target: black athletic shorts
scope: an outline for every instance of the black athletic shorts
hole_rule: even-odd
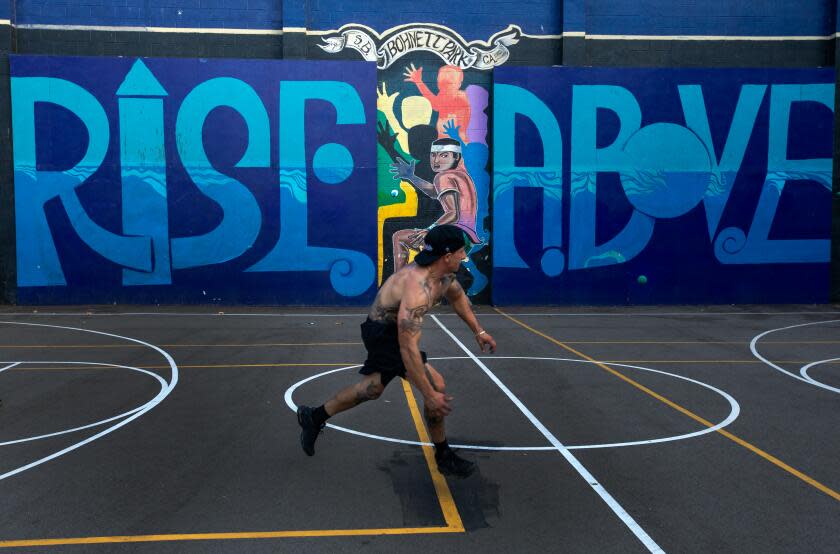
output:
[[[381,381],[384,387],[396,376],[406,379],[406,369],[401,356],[398,335],[397,323],[389,324],[373,321],[369,317],[361,326],[361,332],[363,341],[368,353],[367,358],[359,373],[366,375],[378,372],[381,374]],[[427,354],[421,351],[423,363],[427,361]]]

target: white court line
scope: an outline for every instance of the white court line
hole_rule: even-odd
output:
[[[57,316],[80,317],[146,316],[157,317],[199,317],[203,316],[222,317],[290,317],[313,318],[336,317],[367,317],[367,313],[247,313],[218,311],[214,313],[208,312],[118,312],[102,313],[80,312],[37,312],[0,312],[1,317],[38,316],[53,317]],[[510,313],[518,317],[532,316],[563,317],[639,317],[644,316],[659,317],[663,316],[672,317],[723,316],[744,315],[778,316],[801,315],[840,315],[840,311],[803,311],[781,312],[727,312],[688,311],[684,312],[633,312],[611,313],[585,312]],[[481,312],[481,317],[505,317],[495,312]],[[455,316],[455,313],[437,314],[437,317]]]
[[[572,466],[651,553],[665,552],[639,525],[576,458],[533,414],[495,375],[484,363],[480,360],[447,328],[442,324],[436,316],[432,314],[432,318],[442,330],[448,334],[452,339],[487,375],[511,400],[531,422]]]
[[[689,433],[665,437],[625,442],[576,445],[564,445],[569,450],[600,449],[656,444],[693,438],[714,432],[731,424],[740,415],[740,405],[732,396],[723,391],[705,383],[682,376],[645,367],[610,362],[610,366],[630,368],[664,375],[693,383],[714,391],[723,397],[730,404],[730,413],[724,420],[713,426]],[[431,443],[403,439],[368,433],[329,423],[327,427],[350,434],[376,440],[414,446],[432,446]],[[294,384],[287,389],[284,395],[285,403],[295,413],[298,407],[292,399],[295,391],[301,386],[309,382],[333,373],[362,367],[358,364],[327,371],[310,376]],[[468,444],[451,444],[456,448],[486,451],[552,451],[556,448],[552,446],[492,446]],[[548,357],[493,356],[494,361],[504,359],[521,360],[555,361],[588,364],[596,363],[589,360]],[[428,361],[471,359],[465,356],[453,356],[451,357],[431,357]]]
[[[0,368],[0,373],[1,373],[6,370],[13,368],[21,364],[21,362],[15,362],[8,365],[6,367]]]
[[[808,364],[804,366],[800,370],[800,374],[807,380],[812,383],[819,384],[823,384],[812,377],[807,373],[811,368],[818,365],[830,363],[840,361],[840,358],[833,358],[814,362]]]
[[[165,390],[163,390],[142,409],[116,424],[86,439],[40,459],[0,475],[0,481],[28,470],[59,457],[94,441],[126,425],[144,414],[156,406],[168,396],[177,384],[179,379],[178,367],[173,358],[164,350],[156,346],[138,339],[97,331],[86,329],[43,324],[4,321],[0,321],[0,324],[16,325],[63,329],[91,333],[134,342],[146,346],[160,353],[169,363],[171,370],[171,378]]]
[[[0,442],[0,447],[43,439],[79,431],[95,427],[121,419],[137,412],[148,406],[149,402],[113,417],[82,426],[55,432],[47,434],[2,442]],[[158,380],[162,391],[166,388],[167,382],[161,377],[155,373],[144,369],[135,367],[113,364],[90,362],[54,361],[40,361],[31,363],[83,365],[90,365],[128,369],[147,374]],[[18,362],[12,366],[21,364],[23,362]]]
[[[823,324],[840,322],[840,320],[828,320],[794,325],[766,331],[754,337],[750,343],[750,349],[754,356],[761,361],[780,372],[793,378],[810,384],[836,393],[840,393],[840,388],[834,387],[820,382],[807,377],[807,370],[805,377],[798,375],[783,368],[773,363],[759,353],[757,348],[757,344],[760,339],[769,334],[777,332],[796,328]],[[810,368],[809,365],[802,369]]]

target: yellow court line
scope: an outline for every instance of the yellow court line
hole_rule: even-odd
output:
[[[539,331],[498,309],[493,308],[500,314],[530,331],[571,352],[582,358],[594,363],[603,369],[696,421],[708,427],[713,427],[713,424],[700,416],[659,394],[610,367],[582,353],[550,336]],[[723,429],[716,429],[716,432],[744,447],[768,461],[835,499],[840,501],[840,493],[828,487],[785,463],[776,457]]]
[[[48,546],[90,544],[127,543],[181,541],[216,540],[228,540],[325,537],[393,535],[428,534],[452,533],[460,531],[449,527],[419,527],[415,528],[348,529],[328,530],[308,530],[256,532],[214,533],[175,534],[138,535],[132,536],[112,536],[65,538],[0,541],[0,548]]]
[[[362,342],[311,342],[307,343],[269,343],[217,344],[163,344],[158,346],[167,348],[184,347],[196,348],[217,347],[237,348],[248,347],[286,347],[309,346],[353,346],[362,345]],[[62,349],[86,349],[90,348],[94,349],[103,348],[148,348],[147,346],[138,344],[114,344],[92,345],[45,345],[32,344],[28,345],[0,345],[1,349],[43,349],[47,348]]]
[[[216,364],[178,365],[179,369],[244,368],[299,367],[339,367],[359,365],[359,362],[307,363],[299,363],[235,364]],[[600,360],[606,364],[656,364],[660,363],[675,364],[762,364],[761,360]],[[20,365],[7,370],[16,372],[25,371],[66,371],[89,370],[112,370],[121,368],[108,366],[91,366],[77,365],[29,367],[24,365]],[[779,364],[804,365],[813,361],[775,361]],[[142,368],[153,370],[171,368],[167,365],[143,365]],[[829,365],[840,364],[840,360],[827,362],[822,365]]]
[[[190,344],[176,343],[158,345],[165,348],[245,348],[252,347],[257,348],[270,347],[349,346],[361,346],[363,342],[353,341],[347,342],[312,342],[290,343],[262,343]],[[0,345],[0,349],[103,349],[126,348],[148,348],[144,345],[134,344],[120,344],[80,345],[28,344],[24,345],[14,344]],[[636,344],[664,345],[671,344],[689,344],[708,345],[733,344],[742,345],[744,341],[658,341],[636,340],[616,340],[614,341],[562,341],[566,344],[604,344],[629,345]],[[776,341],[768,340],[762,341],[762,345],[775,344],[783,345],[840,344],[840,341],[828,340],[796,341]]]
[[[432,479],[447,526],[454,532],[464,532],[464,527],[450,490],[444,476],[438,471],[434,456],[434,451],[429,437],[420,414],[417,403],[410,385],[406,380],[401,380],[412,418],[420,439],[423,444],[422,448]]]
[[[250,368],[273,367],[331,367],[335,366],[340,367],[347,366],[362,365],[358,362],[335,362],[331,363],[277,363],[255,364],[215,364],[193,365],[178,365],[178,369],[213,368]],[[53,370],[68,371],[94,369],[105,370],[120,369],[119,367],[103,366],[96,366],[69,365],[65,366],[51,366],[37,367],[17,366],[7,371],[29,371],[42,370],[46,371]],[[170,365],[143,365],[142,369],[169,369]]]

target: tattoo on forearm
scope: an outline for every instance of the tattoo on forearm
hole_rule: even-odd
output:
[[[422,305],[408,309],[408,317],[403,319],[401,323],[401,331],[405,332],[413,336],[418,334],[422,327],[424,315],[427,313],[428,309],[427,305]]]

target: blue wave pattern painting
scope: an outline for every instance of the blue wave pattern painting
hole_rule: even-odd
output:
[[[375,143],[375,70],[363,64],[240,60],[81,58],[12,56],[13,135],[20,147],[14,150],[18,296],[24,302],[243,302],[355,304],[369,301],[375,290],[376,222]]]
[[[831,69],[785,70],[630,69],[502,67],[495,71],[493,224],[494,240],[493,300],[498,303],[521,303],[824,302],[828,300],[830,242],[834,75]],[[557,174],[543,173],[548,166],[562,168]],[[543,211],[528,206],[540,198]],[[543,195],[525,193],[537,188]]]

